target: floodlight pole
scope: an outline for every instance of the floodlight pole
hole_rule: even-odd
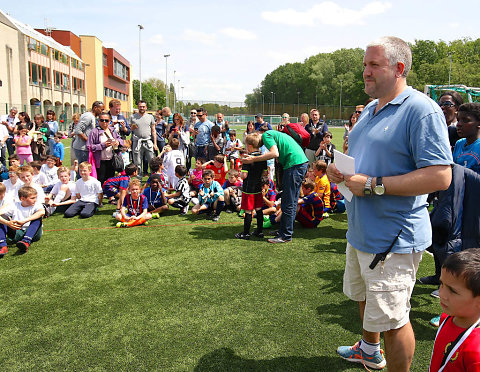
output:
[[[449,54],[449,61],[450,59],[449,68],[449,74],[448,85],[452,84],[451,83],[451,76],[452,60],[452,56],[453,55]]]
[[[142,99],[142,85],[141,66],[141,30],[145,29],[144,28],[143,26],[139,24],[138,26],[139,28],[139,97],[141,101]]]
[[[168,108],[168,100],[169,102],[168,95],[168,90],[169,92],[168,85],[168,65],[167,60],[170,55],[171,54],[166,54],[164,55],[166,62],[166,76],[165,83],[166,101],[166,105]]]

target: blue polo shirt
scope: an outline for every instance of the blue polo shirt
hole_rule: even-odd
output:
[[[364,110],[359,120],[349,135],[349,155],[355,158],[355,172],[366,174],[373,177],[402,175],[428,166],[453,164],[445,119],[440,108],[432,99],[408,86],[404,91],[376,113],[374,112],[379,100],[372,101]],[[352,246],[361,251],[374,254],[384,252],[390,245],[399,231],[404,230],[391,251],[397,253],[409,253],[425,250],[431,243],[431,227],[427,206],[427,195],[405,197],[388,195],[380,196],[373,195],[362,197],[353,196],[351,203],[346,200],[348,220],[347,240]]]

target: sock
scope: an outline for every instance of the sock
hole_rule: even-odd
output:
[[[262,232],[263,228],[263,210],[261,209],[256,211],[256,215],[257,227],[256,231],[258,232]]]
[[[66,194],[64,191],[59,191],[57,195],[56,195],[54,199],[54,203],[60,203],[62,201]]]
[[[374,343],[376,344],[366,342],[362,337],[362,339],[360,343],[360,349],[369,355],[373,355],[376,351],[380,351],[380,343]]]
[[[130,227],[131,227],[144,224],[146,221],[146,219],[142,217],[142,218],[136,220],[132,220],[128,222],[127,221],[127,226]]]
[[[248,213],[245,213],[244,220],[244,232],[245,234],[249,234],[252,221],[252,214]]]
[[[221,211],[224,209],[225,203],[224,201],[217,201],[217,205],[215,214],[218,216],[219,214],[220,216]]]

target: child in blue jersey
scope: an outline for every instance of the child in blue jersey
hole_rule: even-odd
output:
[[[456,164],[462,165],[480,174],[480,103],[476,102],[474,103],[467,103],[460,106],[458,110],[457,119],[457,133],[461,139],[456,142],[453,152],[453,159]]]
[[[228,178],[222,186],[224,190],[225,208],[227,213],[237,212],[240,210],[241,194],[240,194],[243,182],[239,178],[239,172],[235,169],[230,169],[227,175]]]
[[[61,143],[61,139],[63,138],[62,134],[58,133],[56,133],[54,137],[54,141],[55,143],[53,149],[53,155],[59,159],[59,162],[57,162],[57,166],[61,165],[63,161],[65,152],[63,143]]]
[[[119,221],[115,227],[131,227],[139,225],[146,224],[148,220],[152,218],[152,214],[148,212],[148,202],[146,197],[141,192],[141,183],[137,178],[130,181],[128,189],[130,194],[126,196],[123,203],[123,207],[120,212],[115,218]]]
[[[303,181],[302,186],[302,191],[304,196],[298,200],[298,204],[297,211],[296,220],[300,222],[301,225],[307,228],[313,228],[317,227],[320,222],[323,218],[323,210],[324,208],[322,200],[314,191],[316,186],[312,180],[307,179]]]
[[[168,200],[168,204],[176,208],[181,208],[181,215],[186,215],[188,211],[190,200],[191,200],[190,189],[186,176],[188,171],[185,165],[177,165],[175,168],[175,175],[178,179],[177,184],[173,192],[167,195]]]
[[[220,214],[224,207],[224,193],[223,189],[219,183],[213,179],[215,175],[213,171],[209,169],[204,169],[202,175],[203,183],[200,187],[198,195],[199,199],[199,203],[195,205],[192,209],[192,214],[198,214],[202,212],[214,212],[213,220],[218,222]]]
[[[152,214],[152,218],[159,218],[160,214],[169,209],[166,197],[164,191],[162,187],[162,183],[161,176],[157,174],[153,174],[150,179],[150,186],[143,191],[143,195],[147,198],[148,204],[148,211]]]
[[[127,165],[125,169],[125,175],[119,175],[108,179],[104,182],[103,187],[103,192],[106,197],[108,197],[110,203],[117,204],[117,213],[123,204],[123,201],[127,193],[129,182],[132,177],[136,177],[138,173],[138,167],[132,163]]]

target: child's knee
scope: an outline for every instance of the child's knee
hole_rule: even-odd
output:
[[[152,214],[151,213],[147,213],[145,216],[145,220],[148,220],[152,218]]]
[[[218,201],[224,202],[224,200],[225,200],[223,195],[221,195],[220,197],[219,195]]]

